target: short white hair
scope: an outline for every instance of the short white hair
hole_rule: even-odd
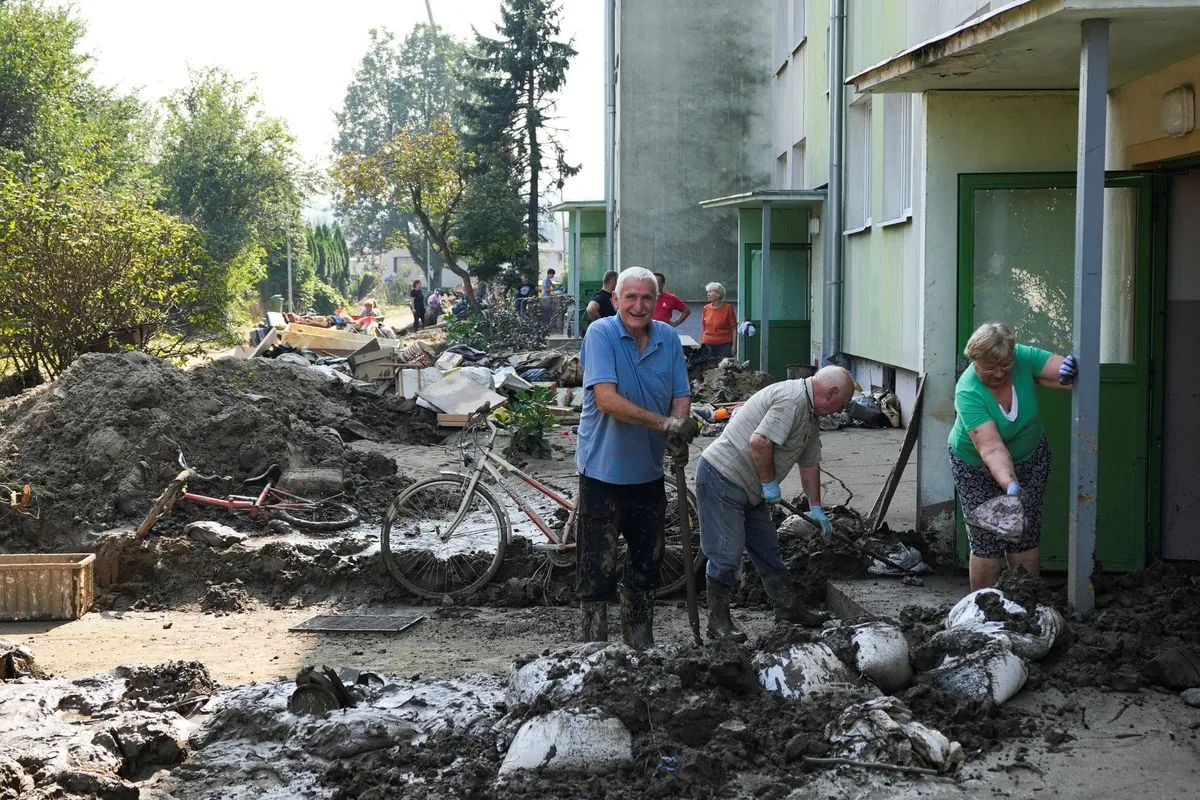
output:
[[[632,281],[644,281],[649,282],[652,287],[653,296],[657,299],[658,293],[658,288],[657,279],[651,271],[643,267],[637,266],[632,266],[621,271],[618,276],[614,294],[619,298],[626,283]]]
[[[726,293],[725,287],[719,282],[711,282],[705,285],[705,293],[712,291],[717,293],[719,297],[723,299],[725,297]]]

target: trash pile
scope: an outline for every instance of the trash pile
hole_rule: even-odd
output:
[[[756,392],[775,381],[774,377],[768,373],[749,369],[748,362],[741,362],[732,358],[721,359],[717,365],[705,370],[691,381],[693,402],[717,405],[744,401]]]

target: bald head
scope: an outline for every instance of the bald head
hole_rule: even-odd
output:
[[[848,370],[842,367],[830,365],[817,371],[811,380],[813,391],[813,411],[820,416],[825,416],[844,410],[854,393],[854,382]]]

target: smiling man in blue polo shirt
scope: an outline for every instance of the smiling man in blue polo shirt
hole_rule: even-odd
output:
[[[607,604],[616,594],[619,576],[623,641],[630,646],[642,650],[653,645],[653,604],[664,547],[666,503],[663,460],[668,438],[684,447],[697,433],[690,415],[690,390],[680,338],[670,326],[652,319],[657,297],[657,282],[652,272],[640,267],[630,267],[619,274],[614,295],[618,315],[597,320],[587,328],[580,354],[586,391],[580,423],[576,459],[580,480],[577,532],[578,590],[581,602],[584,641],[607,641]],[[628,550],[623,576],[617,575],[618,537],[624,537]]]

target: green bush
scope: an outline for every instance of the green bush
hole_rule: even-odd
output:
[[[554,396],[549,389],[542,387],[535,387],[527,392],[520,392],[515,400],[509,404],[509,428],[511,432],[511,439],[503,452],[510,457],[522,455],[545,459],[551,456],[551,447],[545,435],[555,424],[555,419],[547,407],[553,400]]]
[[[346,301],[336,289],[323,281],[317,281],[314,286],[313,299],[313,312],[319,315],[329,315],[334,313],[338,308],[346,305]]]
[[[365,272],[359,279],[357,289],[357,297],[360,301],[365,298],[370,297],[376,293],[379,287],[379,280],[377,275],[372,272]]]

